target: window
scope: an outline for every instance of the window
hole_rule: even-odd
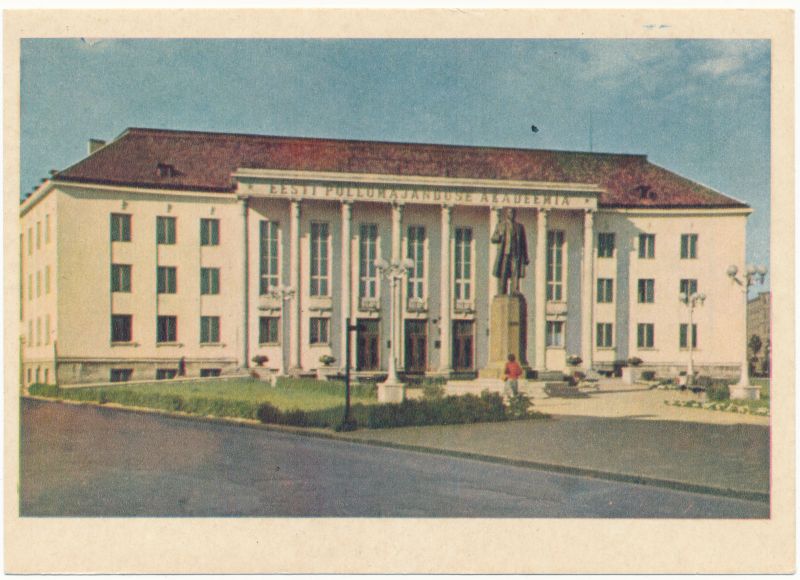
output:
[[[49,244],[51,235],[50,222],[50,216],[48,213],[45,217],[45,244]]]
[[[36,224],[36,248],[37,250],[41,248],[41,221],[37,221]]]
[[[50,345],[51,327],[51,319],[50,314],[45,314],[45,322],[44,341],[45,345]]]
[[[654,324],[650,323],[639,323],[637,326],[637,344],[638,348],[654,348]]]
[[[271,288],[275,288],[279,286],[279,271],[278,252],[279,248],[278,237],[278,222],[261,220],[260,225],[260,294],[264,295],[268,294]]]
[[[33,281],[33,274],[29,274],[28,279],[28,299],[31,300],[33,299],[33,292],[34,288]]]
[[[131,215],[127,214],[111,214],[111,220],[110,225],[112,242],[131,242]]]
[[[29,368],[27,370],[27,382],[30,384],[32,381],[32,370],[33,369]]]
[[[679,292],[681,296],[690,296],[697,293],[698,284],[696,279],[681,279],[680,282]]]
[[[329,318],[310,318],[310,345],[321,344],[329,344]]]
[[[681,234],[681,240],[680,259],[697,259],[697,250],[698,234]]]
[[[160,244],[171,245],[176,243],[176,218],[172,217],[164,217],[158,216],[156,225],[157,233],[157,243]]]
[[[564,321],[546,321],[546,347],[564,347],[564,332],[563,334],[564,325]]]
[[[118,315],[120,314],[111,316],[111,342],[130,342],[132,339],[132,315]]]
[[[259,317],[259,344],[277,344],[279,341],[279,331],[280,317]]]
[[[128,369],[112,368],[110,371],[110,382],[125,382],[130,381],[133,373],[133,369]]]
[[[220,343],[220,332],[219,316],[201,316],[201,324],[200,343]]]
[[[177,316],[158,316],[157,323],[157,342],[160,343],[177,342]]]
[[[44,374],[43,382],[46,384],[49,384],[49,369],[47,368],[45,368],[43,372]]]
[[[455,298],[457,301],[462,300],[470,300],[472,297],[471,292],[472,270],[472,230],[469,228],[455,228]]]
[[[373,224],[361,224],[360,228],[359,249],[359,296],[362,298],[375,298],[377,295],[377,270],[375,264],[377,257],[377,225]]]
[[[407,294],[409,299],[424,299],[424,260],[425,228],[422,226],[410,226],[407,231],[407,258],[410,259],[413,265],[408,274],[407,287]]]
[[[638,279],[638,303],[654,303],[654,279]]]
[[[177,375],[177,369],[165,369],[161,368],[156,370],[156,380],[166,380],[175,378]]]
[[[208,219],[204,218],[200,220],[200,234],[201,246],[215,246],[219,245],[219,219]]]
[[[37,298],[41,296],[41,271],[37,271],[36,274],[35,281],[36,279],[36,296]]]
[[[206,295],[214,295],[219,294],[219,268],[201,268],[201,294]]]
[[[607,233],[598,233],[598,258],[610,258],[614,256],[615,246],[615,234],[606,232]]]
[[[131,265],[119,264],[112,264],[111,269],[111,292],[131,292]]]
[[[42,340],[42,332],[41,318],[37,316],[36,323],[36,344],[37,346],[41,346]]]
[[[33,231],[32,227],[28,227],[28,254],[32,256],[33,250]]]
[[[553,230],[547,232],[547,267],[546,271],[547,279],[547,300],[552,301],[563,301],[563,261],[564,231]]]
[[[311,264],[310,296],[328,296],[328,277],[329,267],[328,250],[329,228],[328,223],[311,223],[311,254],[310,258]]]
[[[157,289],[159,294],[172,294],[176,293],[177,280],[176,267],[158,266]]]
[[[203,378],[213,377],[217,377],[221,375],[221,368],[204,368],[200,370],[200,377]]]
[[[600,348],[609,348],[613,346],[613,323],[598,323],[596,326],[596,346]]]
[[[45,267],[45,294],[49,294],[51,290],[51,269],[49,265]]]
[[[655,234],[639,234],[639,258],[644,259],[653,259],[655,256]]]
[[[27,340],[28,346],[34,346],[33,324],[33,320],[31,318],[28,322],[28,336]]]
[[[680,348],[684,349],[688,348],[688,324],[680,324]],[[697,324],[692,324],[692,348],[697,348]]]
[[[609,303],[613,302],[613,279],[601,278],[597,280],[597,303]]]

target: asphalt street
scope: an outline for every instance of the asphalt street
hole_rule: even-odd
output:
[[[393,449],[218,423],[192,421],[151,414],[23,399],[21,403],[20,510],[22,516],[271,517],[481,517],[726,518],[769,518],[769,506],[765,503],[580,477],[434,454]]]

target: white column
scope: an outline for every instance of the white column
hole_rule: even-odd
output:
[[[546,254],[547,232],[547,218],[548,210],[539,209],[537,215],[537,237],[535,271],[536,280],[535,297],[535,338],[536,342],[535,357],[536,370],[546,370],[546,353],[545,340],[546,318]]]
[[[581,320],[582,324],[582,355],[584,367],[589,370],[593,364],[593,327],[594,319],[593,315],[594,297],[594,243],[593,226],[594,222],[592,210],[586,210],[584,217],[582,276],[582,294],[581,298],[582,306]]]
[[[489,210],[489,237],[491,238],[497,228],[500,217],[500,209],[492,205]],[[488,297],[488,305],[487,312],[491,312],[491,304],[493,299],[497,294],[497,289],[498,283],[496,278],[490,273],[488,280],[489,286],[487,295]],[[488,267],[493,270],[498,254],[498,244],[489,243],[489,260]]]
[[[441,339],[439,371],[444,373],[450,371],[452,367],[451,354],[451,285],[452,275],[450,263],[450,249],[452,214],[452,206],[443,205],[441,211],[441,226],[440,285],[440,335]]]
[[[301,350],[301,341],[300,322],[302,293],[300,285],[300,273],[302,265],[300,259],[300,218],[301,206],[299,200],[291,200],[290,217],[290,284],[295,290],[294,299],[291,303],[290,322],[290,370],[301,370],[300,356]]]
[[[346,343],[349,323],[352,310],[352,280],[351,245],[352,202],[344,201],[341,207],[341,229],[342,245],[341,252],[342,274],[341,289],[342,319],[341,323],[342,333],[341,350],[340,359],[343,368],[346,364]],[[352,351],[356,350],[351,343],[351,360],[352,358]]]
[[[393,306],[392,315],[394,319],[394,330],[392,338],[393,347],[392,351],[396,358],[395,362],[396,368],[400,370],[404,369],[403,344],[402,338],[403,334],[402,324],[403,318],[403,308],[402,299],[404,280],[400,280],[395,286],[393,299]],[[402,258],[402,222],[404,205],[397,203],[392,205],[392,245],[391,249],[392,263],[396,264],[400,262]]]
[[[248,226],[249,202],[248,197],[241,197],[239,202],[242,219],[242,300],[241,339],[240,343],[241,351],[240,355],[241,359],[240,368],[247,368],[249,364],[249,230]]]

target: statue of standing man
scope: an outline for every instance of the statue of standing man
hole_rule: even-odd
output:
[[[491,242],[500,245],[494,267],[493,274],[498,280],[498,294],[519,294],[520,279],[525,276],[525,267],[529,262],[525,230],[524,226],[515,221],[515,210],[511,208],[505,208],[501,219],[491,238]]]

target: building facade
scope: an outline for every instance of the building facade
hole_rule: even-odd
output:
[[[139,129],[129,129],[109,143],[92,140],[88,157],[51,177],[21,203],[21,339],[24,382],[80,383],[168,378],[184,363],[188,375],[214,375],[252,366],[254,356],[267,356],[264,366],[279,372],[314,372],[327,355],[343,366],[347,319],[359,327],[353,334],[352,365],[360,373],[385,374],[392,351],[399,369],[407,373],[446,375],[475,372],[487,364],[490,303],[497,289],[491,270],[497,249],[490,240],[502,209],[511,206],[526,230],[530,263],[520,289],[527,302],[526,359],[533,370],[563,370],[567,355],[580,355],[584,367],[606,369],[633,356],[663,373],[685,368],[691,339],[697,369],[737,374],[745,341],[741,318],[745,298],[724,272],[729,264],[744,265],[747,205],[654,165],[645,156],[274,137]],[[408,261],[407,275],[398,282],[394,302],[391,284],[376,266],[376,260]],[[693,313],[693,330],[679,292],[704,293],[707,301]]]

